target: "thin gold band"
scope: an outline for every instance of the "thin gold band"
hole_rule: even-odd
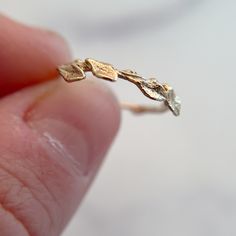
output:
[[[162,84],[158,82],[155,78],[146,79],[139,75],[135,72],[130,70],[120,70],[116,69],[110,64],[98,61],[93,59],[88,58],[83,61],[79,59],[72,62],[73,63],[63,65],[58,67],[58,70],[61,76],[68,82],[80,81],[86,78],[85,72],[91,72],[95,77],[111,81],[115,81],[119,78],[126,80],[136,85],[141,91],[144,95],[151,99],[161,102],[163,102],[163,106],[148,106],[129,103],[123,103],[122,106],[125,110],[126,109],[130,110],[136,113],[149,112],[155,112],[160,113],[165,111],[169,108],[176,117],[180,114],[181,104],[180,100],[175,94],[174,89],[167,84]]]
[[[163,103],[157,106],[137,104],[128,102],[121,102],[120,104],[122,109],[131,111],[132,112],[137,114],[148,113],[163,113],[169,110],[168,106],[167,106]]]

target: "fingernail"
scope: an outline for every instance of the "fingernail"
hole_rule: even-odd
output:
[[[61,161],[71,165],[77,171],[82,175],[88,175],[91,170],[101,163],[104,154],[109,147],[117,131],[119,122],[119,109],[116,101],[113,96],[99,85],[92,83],[82,82],[77,86],[72,86],[65,84],[61,85],[39,97],[27,112],[26,117],[27,122],[40,136],[46,144],[46,148],[54,155],[61,157]]]

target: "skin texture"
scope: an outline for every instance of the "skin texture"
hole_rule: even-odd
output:
[[[68,48],[64,40],[55,33],[22,25],[9,19],[4,16],[0,16],[0,128],[1,132],[0,141],[0,236],[9,236],[55,236],[59,236],[77,208],[95,176],[112,141],[115,136],[119,126],[120,116],[119,106],[114,96],[108,89],[92,80],[68,84],[57,77],[56,67],[70,60]]]

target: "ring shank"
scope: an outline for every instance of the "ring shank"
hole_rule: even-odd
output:
[[[137,114],[140,113],[163,113],[169,110],[169,108],[163,103],[158,106],[146,105],[138,104],[127,102],[121,102],[120,104],[122,109],[131,111],[132,112]]]

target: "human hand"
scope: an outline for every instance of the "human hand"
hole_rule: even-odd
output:
[[[55,236],[60,234],[75,211],[94,177],[118,129],[119,123],[119,107],[112,93],[106,88],[92,81],[83,81],[72,84],[68,84],[59,79],[52,80],[57,77],[56,67],[70,60],[68,50],[64,40],[54,33],[21,25],[0,15],[0,135],[0,236]]]

